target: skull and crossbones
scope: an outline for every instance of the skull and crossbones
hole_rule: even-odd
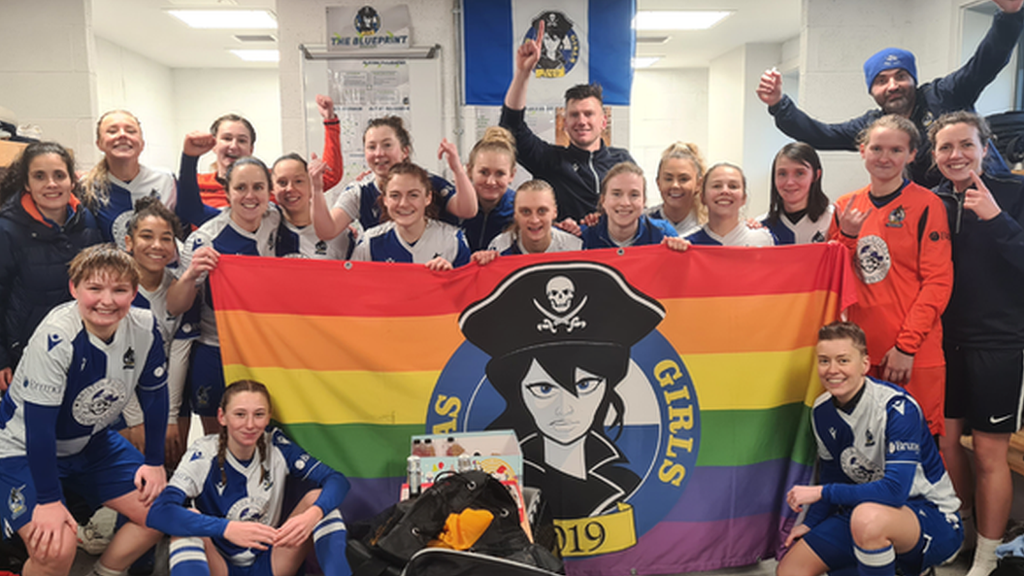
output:
[[[547,311],[535,298],[533,301],[537,309],[546,316],[537,326],[538,331],[548,330],[552,333],[557,333],[557,327],[565,324],[567,332],[571,332],[575,329],[580,329],[586,327],[586,322],[578,317],[578,313],[586,303],[588,299],[585,295],[575,309],[570,310],[575,296],[575,287],[572,281],[564,276],[555,276],[548,281],[545,291],[551,308],[555,313]]]

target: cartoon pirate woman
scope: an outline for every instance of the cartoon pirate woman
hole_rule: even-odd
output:
[[[524,457],[524,484],[541,489],[556,518],[580,518],[598,515],[626,499],[638,488],[641,479],[625,466],[628,461],[615,444],[624,424],[625,404],[616,390],[630,367],[630,348],[653,330],[664,317],[664,308],[655,300],[636,290],[613,268],[593,262],[558,262],[525,267],[505,279],[489,296],[467,308],[460,317],[460,326],[467,340],[492,357],[486,368],[487,379],[506,401],[506,408],[487,428],[516,431]]]
[[[558,70],[565,74],[567,61],[565,57],[571,43],[567,37],[572,30],[573,24],[562,12],[554,11],[546,11],[534,19],[531,24],[531,29],[537,29],[540,22],[544,22],[545,26],[544,36],[541,45],[542,49],[540,58],[536,66],[538,70]]]

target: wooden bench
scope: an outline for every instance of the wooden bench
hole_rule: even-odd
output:
[[[1024,476],[1024,431],[1019,431],[1011,435],[1008,456],[1009,465],[1012,471],[1023,476]],[[961,437],[961,444],[966,448],[973,451],[973,437],[966,435]]]

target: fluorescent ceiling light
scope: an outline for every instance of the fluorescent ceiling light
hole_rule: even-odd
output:
[[[651,66],[662,58],[661,56],[656,56],[652,57],[634,57],[632,60],[633,68],[636,69],[642,68],[646,68]]]
[[[279,50],[236,50],[234,49],[229,51],[241,59],[248,62],[279,62]]]
[[[635,30],[704,30],[714,26],[733,13],[732,11],[639,11],[635,17]]]
[[[192,28],[203,29],[277,29],[277,24],[276,18],[269,10],[181,10],[173,9],[166,11]]]

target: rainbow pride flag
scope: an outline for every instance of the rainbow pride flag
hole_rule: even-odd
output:
[[[440,274],[415,265],[223,256],[211,280],[227,381],[250,377],[270,386],[276,418],[307,451],[346,475],[354,486],[341,511],[350,520],[368,517],[396,501],[413,434],[515,428],[526,459],[525,484],[542,486],[556,516],[556,529],[570,575],[675,573],[743,565],[776,555],[795,518],[783,501],[789,486],[810,481],[815,453],[809,422],[810,406],[820,390],[815,368],[816,332],[856,298],[846,250],[836,244],[765,248],[694,247],[683,254],[658,246],[547,255],[502,257],[485,266],[472,265]]]

